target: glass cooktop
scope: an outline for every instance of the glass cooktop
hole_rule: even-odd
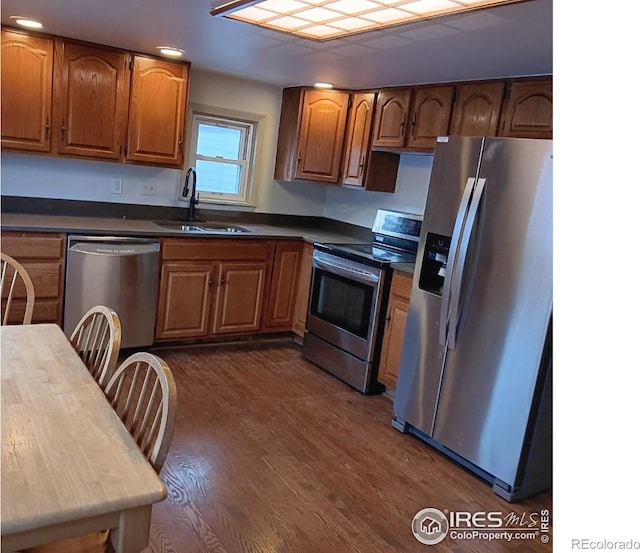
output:
[[[320,249],[357,261],[366,260],[374,263],[378,265],[387,265],[393,263],[414,263],[416,256],[412,253],[393,250],[370,243],[352,244],[344,244],[316,244],[316,248]]]

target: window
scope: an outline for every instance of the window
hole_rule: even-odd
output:
[[[201,201],[221,203],[248,204],[251,198],[251,181],[253,169],[255,146],[256,122],[224,117],[194,113],[192,124],[191,151],[190,165],[195,167],[197,175],[197,188]]]

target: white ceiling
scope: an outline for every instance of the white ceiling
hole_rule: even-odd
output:
[[[262,30],[252,25],[209,15],[211,0],[2,0],[2,24],[11,24],[10,15],[32,16],[45,24],[43,32],[154,54],[157,45],[171,45],[184,49],[194,68],[229,74],[282,86],[307,85],[319,81],[330,81],[340,88],[360,89],[373,87],[483,79],[552,73],[552,0],[534,0],[477,11],[466,15],[454,15],[326,42],[319,42],[296,38],[274,31]]]

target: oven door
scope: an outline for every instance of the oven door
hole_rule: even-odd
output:
[[[375,337],[379,319],[377,315],[381,300],[383,270],[319,251],[314,251],[313,256],[312,284],[307,323],[308,331],[347,352],[367,362],[373,361]]]

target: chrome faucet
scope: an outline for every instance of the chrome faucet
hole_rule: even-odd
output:
[[[189,193],[189,184],[190,176],[193,175],[191,190],[191,196],[189,202],[188,214],[187,219],[190,222],[195,221],[195,207],[199,202],[199,194],[196,195],[196,171],[194,167],[190,167],[186,174],[182,195],[183,197],[187,197]]]

